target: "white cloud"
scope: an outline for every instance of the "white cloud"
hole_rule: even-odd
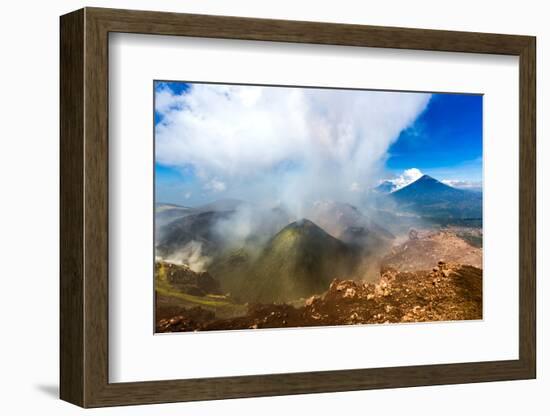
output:
[[[390,145],[395,141],[402,130],[412,125],[421,112],[425,109],[430,98],[430,94],[319,89],[282,88],[193,84],[190,90],[182,95],[174,94],[168,87],[156,92],[156,110],[162,115],[162,122],[156,126],[156,161],[165,165],[184,168],[192,166],[205,189],[220,191],[227,189],[249,196],[266,197],[297,203],[297,199],[315,199],[338,196],[342,199],[373,184],[375,173],[381,166]]]
[[[386,181],[393,184],[392,192],[402,188],[414,182],[424,175],[423,174],[422,171],[416,168],[411,168],[403,171],[403,173],[395,178],[389,179]]]
[[[226,190],[226,184],[223,182],[215,178],[213,178],[204,185],[204,189],[207,190],[215,192],[221,192]]]
[[[447,185],[457,188],[461,189],[476,190],[481,190],[482,186],[482,182],[480,181],[455,180],[442,180],[441,182]]]
[[[357,182],[353,182],[350,186],[350,191],[354,192],[358,192],[361,191],[361,187],[360,186]]]

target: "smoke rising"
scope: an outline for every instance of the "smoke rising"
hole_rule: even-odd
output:
[[[202,243],[193,240],[185,245],[183,248],[172,253],[164,259],[165,261],[180,265],[185,264],[193,271],[197,273],[205,271],[212,261],[210,257],[202,254]]]
[[[294,217],[299,218],[305,216],[309,207],[317,200],[335,200],[352,203],[360,201],[367,189],[375,184],[390,146],[398,137],[401,131],[411,125],[426,107],[431,94],[346,90],[191,84],[190,89],[178,95],[166,85],[156,89],[156,112],[161,116],[155,130],[157,163],[184,171],[192,177],[187,190],[190,205],[213,199],[233,197],[264,205],[281,206]]]

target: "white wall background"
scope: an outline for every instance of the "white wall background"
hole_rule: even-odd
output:
[[[545,2],[526,0],[520,2],[463,0],[459,2],[389,0],[371,3],[349,0],[329,1],[284,0],[272,1],[234,0],[224,2],[213,0],[161,0],[81,1],[55,0],[44,2],[4,2],[0,17],[1,73],[0,106],[1,128],[0,173],[2,200],[0,207],[0,244],[1,262],[0,317],[2,336],[0,347],[0,408],[3,414],[35,414],[76,415],[83,410],[58,400],[58,121],[59,53],[58,16],[83,6],[97,6],[334,22],[536,35],[538,43],[538,202],[538,256],[539,376],[537,380],[345,393],[295,396],[93,410],[86,413],[107,415],[220,414],[327,414],[391,414],[406,413],[412,415],[524,414],[535,415],[547,414],[550,406],[546,393],[550,387],[550,363],[544,355],[549,333],[542,331],[548,309],[543,307],[543,299],[550,299],[550,285],[545,284],[544,275],[548,265],[543,249],[550,235],[549,223],[542,218],[542,211],[550,209],[550,202],[543,188],[550,171],[542,165],[550,162],[550,146],[544,140],[545,103],[550,101],[550,84],[546,75],[550,70],[550,33]]]

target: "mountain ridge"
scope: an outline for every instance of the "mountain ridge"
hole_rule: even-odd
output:
[[[482,194],[475,192],[462,189],[458,189],[445,184],[428,175],[423,175],[422,177],[408,185],[388,195],[398,206],[401,210],[421,215],[425,217],[458,218],[481,218],[482,212]]]
[[[329,234],[319,226],[306,218],[289,224],[276,234],[267,244],[251,270],[251,277],[244,282],[242,293],[247,293],[247,297],[256,302],[283,302],[324,292],[333,279],[343,273],[348,273],[353,268],[355,259],[355,252],[343,242]]]

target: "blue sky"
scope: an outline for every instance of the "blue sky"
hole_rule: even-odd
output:
[[[388,170],[397,174],[408,168],[417,168],[423,172],[440,179],[482,181],[482,95],[452,94],[433,94],[426,109],[418,118],[412,126],[402,131],[397,140],[389,149],[389,157],[386,163]]]
[[[450,183],[480,184],[482,177],[482,95],[436,94],[349,90],[328,90],[295,88],[189,84],[178,82],[155,82],[155,200],[192,206],[223,198],[282,201],[338,199],[350,202],[383,179],[416,178],[420,172]]]

